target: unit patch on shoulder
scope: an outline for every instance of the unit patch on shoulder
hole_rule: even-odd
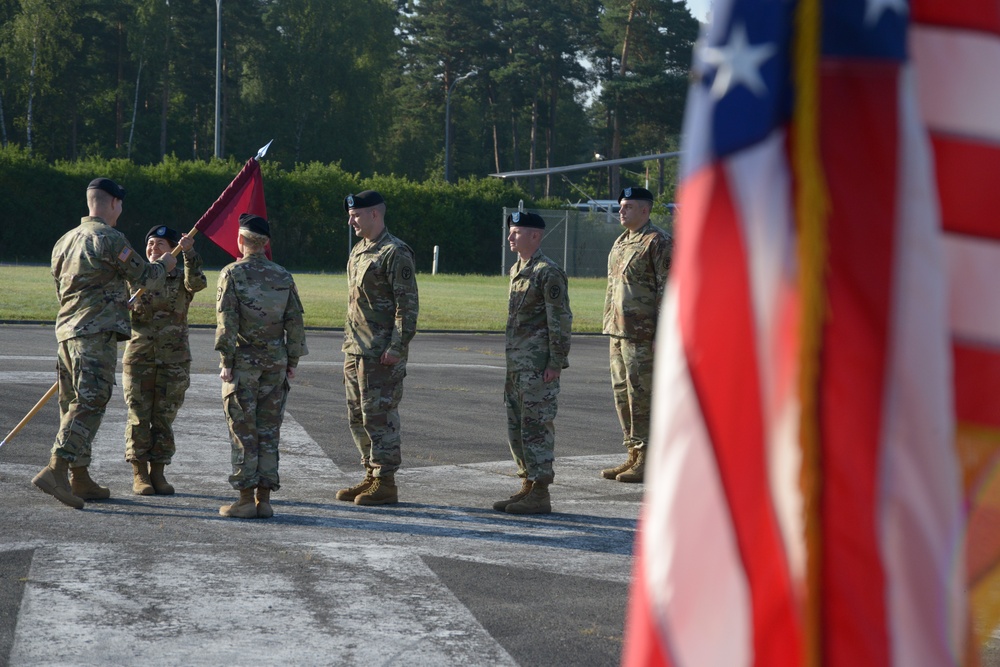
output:
[[[549,298],[554,301],[559,299],[562,291],[560,285],[552,285],[549,289]]]
[[[119,261],[124,262],[128,260],[132,253],[131,247],[125,246],[122,250],[118,256]]]
[[[403,266],[400,273],[402,279],[407,281],[411,279],[412,275],[412,269],[408,266]]]

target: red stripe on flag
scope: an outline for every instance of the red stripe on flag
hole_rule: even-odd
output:
[[[894,251],[894,229],[896,215],[898,65],[839,61],[822,64],[821,107],[825,112],[820,137],[831,203],[827,281],[829,312],[824,330],[821,379],[822,501],[822,594],[825,666],[888,665],[890,652],[885,601],[886,583],[879,545],[879,467]],[[864,160],[857,159],[857,146],[865,146]]]
[[[963,341],[953,341],[956,415],[958,421],[996,428],[1000,428],[1000,394],[997,390],[1000,385],[1000,349],[979,347]]]
[[[665,639],[666,630],[658,627],[655,621],[656,615],[653,610],[653,604],[649,594],[649,583],[647,579],[643,551],[640,545],[643,539],[642,522],[640,521],[636,542],[635,554],[625,629],[626,635],[623,647],[622,665],[640,667],[672,667],[674,663],[662,643]]]
[[[1000,34],[1000,5],[994,0],[912,0],[910,9],[914,23],[931,24]]]
[[[714,165],[688,178],[682,186],[681,226],[684,238],[678,245],[676,263],[680,326],[684,350],[716,457],[750,591],[753,620],[753,652],[756,665],[775,667],[798,664],[801,658],[801,633],[781,533],[772,507],[765,451],[753,308],[749,291],[750,282],[744,244],[723,167]]]
[[[1000,147],[986,145],[975,141],[937,135],[932,137],[936,167],[936,173],[942,212],[942,224],[946,231],[995,239],[1000,239],[1000,225],[996,224],[995,216],[1000,210],[1000,188],[996,184],[996,176],[1000,171]]]

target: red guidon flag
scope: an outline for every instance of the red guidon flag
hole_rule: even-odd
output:
[[[196,229],[236,259],[241,256],[237,244],[237,237],[239,229],[239,216],[244,213],[249,213],[266,218],[267,214],[260,166],[257,158],[250,158],[239,173],[213,204],[203,215],[195,225]],[[269,244],[266,250],[267,257],[271,259],[271,248]]]
[[[941,233],[934,156],[918,102],[918,70],[910,59],[911,9],[901,0],[715,0],[711,22],[696,49],[686,118],[674,273],[662,309],[657,339],[652,434],[624,646],[624,664],[687,667],[881,666],[922,667],[967,664],[970,648],[963,535],[964,519],[962,476],[955,447],[956,430],[948,284],[949,252]],[[977,67],[952,63],[955,48],[942,48],[933,58],[944,79],[968,79],[975,89],[956,105],[975,106],[975,95],[1000,95],[988,82],[1000,73],[994,26]],[[982,368],[973,388],[998,403],[999,386]],[[984,2],[950,0],[947,7],[976,6],[969,16],[998,17]],[[975,164],[962,159],[948,179],[963,188]],[[952,95],[919,79],[921,91],[939,101]],[[1000,113],[995,105],[976,110],[996,127]],[[1000,317],[989,332],[1000,340]],[[977,211],[992,220],[997,207]]]

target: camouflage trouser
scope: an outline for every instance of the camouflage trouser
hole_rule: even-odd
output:
[[[275,490],[280,488],[278,471],[280,428],[282,423],[289,386],[284,367],[280,370],[251,369],[233,369],[233,382],[224,382],[222,387],[223,405],[231,438],[233,474],[228,479],[233,488],[239,490],[258,486]]]
[[[160,365],[150,364],[123,364],[123,392],[128,411],[128,418],[125,431],[126,445],[125,457],[127,461],[147,461],[169,464],[175,452],[175,443],[172,424],[184,400],[185,393],[190,384],[190,362]]]
[[[504,400],[507,412],[508,442],[520,476],[534,482],[551,483],[554,478],[553,466],[554,458],[554,420],[557,410],[557,399],[560,388],[559,378],[546,384],[543,380],[543,371],[507,372],[504,390]]]
[[[349,423],[352,436],[362,458],[362,464],[373,469],[374,476],[391,475],[398,469],[401,463],[399,405],[403,391],[403,380],[406,375],[406,358],[393,365],[384,365],[376,358],[370,358],[345,354],[344,374]]]
[[[616,337],[610,337],[610,365],[615,405],[623,433],[623,445],[627,448],[645,449],[649,438],[653,368],[653,350],[651,342],[638,342]]]
[[[90,466],[93,440],[100,425],[115,382],[115,371],[117,360],[117,338],[114,332],[104,332],[69,339],[59,344],[57,365],[60,418],[60,427],[51,451],[58,456],[69,460],[74,468]]]

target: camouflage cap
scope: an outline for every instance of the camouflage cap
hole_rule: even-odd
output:
[[[241,229],[246,229],[252,232],[266,236],[270,239],[270,229],[268,221],[262,217],[248,213],[242,213],[239,218],[239,224]]]
[[[109,178],[100,177],[102,178],[96,178],[90,182],[87,188],[88,190],[97,189],[101,190],[120,200],[124,200],[125,196],[125,189]]]
[[[344,210],[368,208],[385,202],[385,200],[379,192],[372,190],[367,190],[356,194],[349,194],[344,201]]]
[[[620,193],[618,198],[619,204],[623,199],[628,200],[640,200],[653,202],[655,198],[648,189],[639,187],[626,187]]]
[[[516,211],[507,216],[507,227],[516,226],[541,229],[545,229],[545,220],[539,215],[534,213],[521,211]]]
[[[147,233],[145,237],[145,242],[148,242],[150,238],[163,238],[169,243],[171,247],[175,247],[180,242],[180,232],[166,226],[159,225],[151,228]]]

